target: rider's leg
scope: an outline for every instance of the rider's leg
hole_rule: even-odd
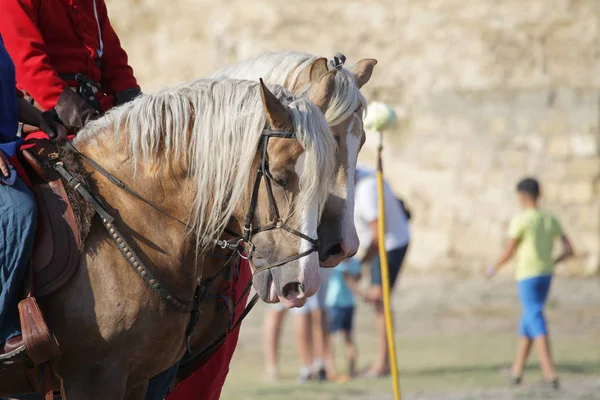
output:
[[[37,209],[33,194],[21,179],[17,178],[13,186],[4,185],[0,183],[0,353],[4,342],[20,333],[20,328],[17,305],[21,298],[26,273],[32,249],[37,219]]]

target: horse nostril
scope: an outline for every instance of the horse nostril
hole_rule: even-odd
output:
[[[338,243],[339,244],[336,244],[330,248],[328,253],[327,255],[331,257],[331,256],[335,256],[340,255],[343,251],[342,245]]]
[[[302,284],[298,282],[290,282],[292,283],[287,283],[282,289],[282,294],[284,298],[297,297],[302,293],[303,293],[304,288]]]

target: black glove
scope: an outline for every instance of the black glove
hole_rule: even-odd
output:
[[[141,94],[141,90],[138,88],[132,88],[116,93],[117,106],[128,102],[134,99]]]
[[[62,124],[59,118],[55,109],[50,110],[42,112],[43,123],[40,124],[40,129],[46,133],[52,141],[65,141],[67,134],[67,130]]]
[[[56,113],[61,122],[68,128],[78,130],[84,127],[87,122],[96,118],[100,115],[98,111],[86,103],[87,102],[70,88],[65,88],[61,94],[55,108]]]

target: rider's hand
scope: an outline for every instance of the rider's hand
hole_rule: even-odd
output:
[[[65,88],[61,94],[55,107],[55,111],[60,121],[68,128],[78,130],[84,127],[86,123],[98,117],[100,113],[87,104],[85,100],[69,88]]]
[[[39,126],[42,131],[46,133],[53,142],[61,142],[67,139],[67,128],[61,124],[55,111],[51,110],[52,111],[43,112],[42,115],[43,119]]]
[[[11,174],[9,168],[9,164],[8,159],[4,153],[0,150],[0,171],[4,177],[8,178]]]

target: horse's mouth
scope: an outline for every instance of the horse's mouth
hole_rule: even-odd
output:
[[[261,299],[267,303],[277,303],[281,302],[283,306],[287,308],[300,307],[304,305],[308,296],[304,291],[304,287],[300,282],[296,281],[285,282],[277,281],[282,279],[280,271],[276,269],[282,267],[276,267],[272,269],[261,271],[253,276],[253,283],[255,288]]]

